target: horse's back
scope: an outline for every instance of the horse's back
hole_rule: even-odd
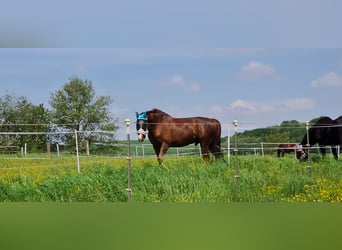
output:
[[[175,147],[188,145],[192,143],[198,144],[199,143],[212,145],[210,144],[219,144],[221,135],[221,126],[220,122],[216,119],[203,117],[190,117],[186,118],[170,118],[166,121],[161,129],[163,132],[159,134],[159,139],[168,142],[171,147]]]
[[[221,136],[221,126],[220,122],[216,119],[212,118],[200,117],[197,117],[193,118],[195,122],[194,121],[194,126],[197,128],[198,136],[203,137],[212,137],[216,138]]]

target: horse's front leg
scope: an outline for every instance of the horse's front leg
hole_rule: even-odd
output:
[[[338,157],[337,146],[332,146],[331,149],[332,149],[332,153],[334,157],[335,160],[338,160]]]
[[[157,157],[159,163],[160,165],[159,156],[161,148],[161,145],[159,144],[153,144],[153,147]]]
[[[158,156],[158,160],[159,164],[162,164],[163,162],[163,157],[169,148],[169,145],[165,143],[162,143]]]

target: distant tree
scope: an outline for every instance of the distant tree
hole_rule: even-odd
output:
[[[46,149],[46,135],[32,134],[13,134],[17,132],[48,132],[48,124],[50,117],[49,111],[41,104],[37,106],[31,103],[27,98],[22,96],[19,97],[7,94],[0,98],[0,120],[1,122],[0,131],[11,133],[0,135],[0,144],[4,146],[13,146],[22,147],[26,143],[32,151],[42,151]]]
[[[68,82],[64,84],[65,85],[50,96],[50,104],[52,108],[53,123],[58,124],[59,130],[64,129],[71,131],[75,130],[85,132],[80,134],[80,140],[87,140],[90,142],[100,140],[105,140],[108,142],[115,140],[114,132],[117,130],[116,121],[110,113],[108,108],[112,101],[111,96],[96,96],[96,94],[92,82],[88,80],[83,80],[77,77],[71,77]],[[100,130],[113,131],[113,135],[108,135],[103,138],[99,138],[100,134],[91,133],[95,130]],[[66,140],[67,143],[72,143],[70,136]]]
[[[286,142],[300,142],[302,138],[305,133],[305,124],[299,122],[295,120],[290,120],[292,121],[283,121],[279,127],[279,132],[282,134],[287,134],[287,138],[288,137],[285,141]]]

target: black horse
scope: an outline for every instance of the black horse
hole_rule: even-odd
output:
[[[334,126],[333,128],[332,137],[336,138],[336,143],[337,143],[336,145],[342,146],[342,116],[341,116],[337,118],[333,121],[333,126]]]
[[[148,133],[149,140],[152,144],[158,159],[158,163],[162,163],[162,159],[169,147],[180,147],[195,143],[195,145],[200,144],[203,158],[205,161],[209,161],[209,151],[214,154],[215,158],[219,158],[222,157],[220,142],[221,138],[221,125],[218,120],[204,117],[174,118],[161,110],[153,109],[149,111],[140,113],[136,113],[137,120],[136,127],[139,141],[142,142]]]
[[[308,157],[308,148],[316,144],[319,144],[321,154],[324,156],[326,155],[326,147],[331,147],[333,156],[337,161],[338,157],[337,146],[342,144],[342,116],[334,120],[326,116],[324,116],[319,118],[315,124],[308,130],[309,141],[306,133],[302,140],[300,145],[302,149],[302,155],[301,160],[306,160]]]

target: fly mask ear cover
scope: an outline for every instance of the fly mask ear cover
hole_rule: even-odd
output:
[[[136,112],[136,116],[137,120],[142,120],[147,121],[147,112],[142,112],[140,113]]]

